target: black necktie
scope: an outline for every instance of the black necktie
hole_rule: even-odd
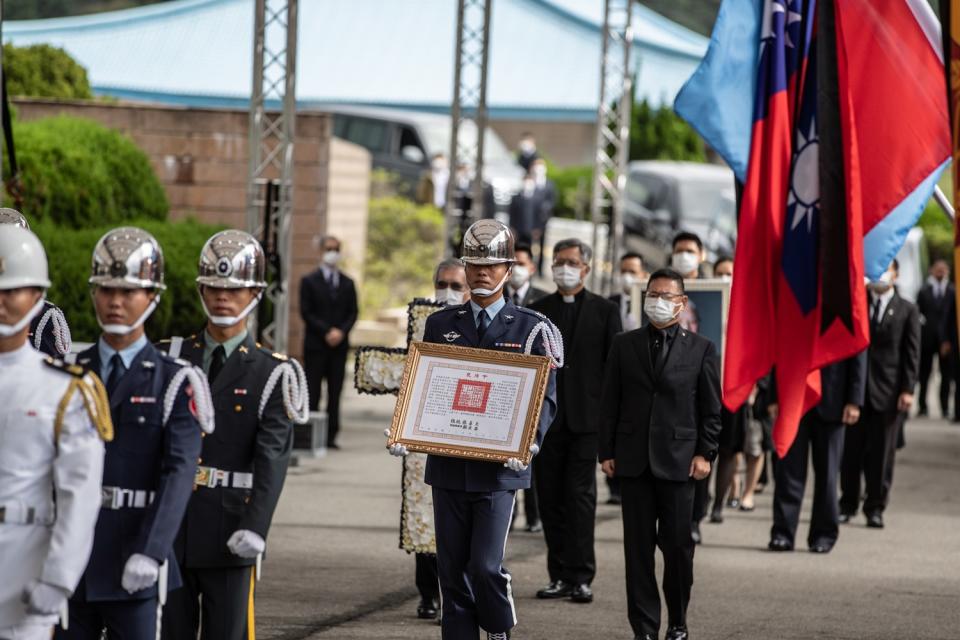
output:
[[[107,395],[112,395],[125,371],[125,367],[119,353],[114,353],[110,360],[111,368],[106,385]]]
[[[876,299],[873,303],[873,308],[871,316],[871,324],[874,328],[878,326],[880,321],[880,311],[881,303],[880,299]]]
[[[653,341],[651,349],[652,360],[654,364],[654,370],[659,371],[665,362],[668,351],[667,346],[667,335],[664,331],[653,329]]]
[[[520,303],[521,298],[518,291],[514,291],[512,298],[513,303],[517,306],[521,306]]]
[[[225,350],[223,345],[219,345],[213,350],[211,362],[208,374],[208,379],[211,384],[214,381],[221,371],[223,367],[225,359]]]
[[[482,340],[489,325],[489,317],[485,310],[481,310],[478,316],[478,326],[477,330],[479,339]]]

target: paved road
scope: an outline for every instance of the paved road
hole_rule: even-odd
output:
[[[909,638],[919,640],[960,638],[960,427],[942,421],[917,419],[907,425],[907,447],[898,458],[894,493],[885,531],[867,530],[862,520],[844,527],[834,552],[822,557],[803,551],[778,555],[765,551],[770,522],[770,492],[758,497],[758,509],[752,513],[729,513],[724,525],[703,525],[705,543],[696,551],[694,592],[688,622],[695,639],[866,639]],[[358,397],[347,392],[342,450],[322,459],[304,461],[290,473],[271,534],[257,601],[257,636],[262,640],[394,638],[440,638],[438,626],[415,619],[416,593],[413,581],[413,558],[398,549],[400,463],[384,451],[382,431],[392,414],[393,398]],[[626,619],[620,514],[616,507],[598,506],[596,600],[592,605],[537,601],[532,595],[546,580],[544,547],[540,534],[514,533],[509,540],[507,565],[513,574],[519,624],[513,633],[516,639],[632,638]],[[805,541],[807,520],[804,516],[797,541]]]

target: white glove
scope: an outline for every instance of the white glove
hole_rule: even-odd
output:
[[[227,541],[227,545],[232,553],[243,558],[253,558],[262,553],[265,549],[265,540],[258,534],[249,530],[236,530]]]
[[[399,443],[395,443],[387,448],[389,452],[392,456],[401,457],[406,456],[409,452],[405,445]],[[384,430],[384,435],[389,438],[391,431],[389,428]]]
[[[32,580],[23,590],[21,599],[27,606],[27,612],[32,615],[52,615],[60,612],[70,594],[65,590],[59,587],[35,580]]]
[[[132,594],[136,592],[150,587],[158,580],[159,574],[159,563],[152,558],[141,554],[132,554],[126,563],[122,576],[121,585],[128,593]]]
[[[528,467],[528,465],[524,464],[517,458],[510,458],[504,463],[504,467],[508,468],[515,472],[520,472],[525,471]],[[540,449],[537,444],[534,443],[530,445],[529,450],[532,455],[536,455]]]

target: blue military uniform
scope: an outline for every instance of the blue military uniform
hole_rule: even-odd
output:
[[[509,574],[502,566],[505,544],[512,516],[516,490],[531,487],[531,468],[517,472],[497,463],[429,455],[424,480],[433,487],[437,549],[442,598],[442,631],[445,639],[477,638],[478,626],[492,633],[508,631],[516,624]],[[446,308],[436,312],[427,319],[424,341],[428,342],[521,353],[536,325],[547,320],[535,312],[505,301],[495,316],[482,321],[488,324],[479,338],[476,312],[480,309],[471,303]],[[556,413],[555,373],[551,371],[536,438],[539,447]],[[530,353],[537,355],[547,355],[539,338]]]
[[[57,628],[56,639],[99,640],[103,628],[108,628],[110,638],[152,638],[156,637],[158,584],[130,594],[120,584],[126,561],[134,554],[142,554],[162,563],[167,561],[169,589],[180,587],[181,581],[173,551],[173,544],[192,491],[197,461],[201,448],[201,428],[196,415],[192,388],[185,382],[176,392],[170,391],[172,378],[187,364],[163,354],[147,341],[131,360],[110,395],[111,413],[115,427],[115,438],[106,447],[103,480],[103,499],[89,563],[71,600],[68,629]],[[99,373],[105,370],[98,344],[78,355],[77,363]]]

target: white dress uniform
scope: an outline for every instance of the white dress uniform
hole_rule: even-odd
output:
[[[0,354],[0,551],[0,639],[49,638],[57,616],[30,615],[22,599],[25,587],[35,580],[64,589],[64,596],[74,590],[87,563],[100,506],[104,447],[99,428],[106,439],[113,427],[97,418],[95,394],[99,384],[76,368],[54,362],[25,343],[19,350]],[[57,415],[63,411],[57,430]]]

